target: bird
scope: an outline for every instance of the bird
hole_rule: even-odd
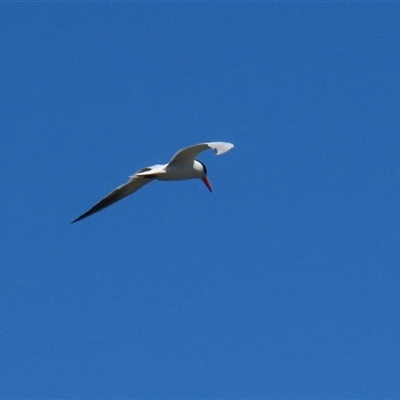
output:
[[[75,223],[96,213],[132,194],[147,184],[155,180],[165,181],[195,179],[197,178],[202,180],[210,192],[212,192],[212,187],[207,175],[207,169],[203,162],[195,159],[200,153],[208,149],[213,149],[216,155],[220,155],[230,150],[235,146],[231,143],[225,142],[207,142],[190,146],[179,150],[167,164],[158,164],[151,166],[142,168],[133,175],[129,177],[129,181],[116,188],[87,211],[72,221],[71,223]]]

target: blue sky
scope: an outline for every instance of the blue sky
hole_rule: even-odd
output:
[[[1,139],[0,310],[0,398],[400,398],[400,269],[399,183],[400,117],[400,7],[394,3],[229,3],[221,2],[83,3],[9,2],[0,4]],[[201,142],[222,140],[236,144],[232,151],[216,158],[211,151],[199,157],[207,166],[214,191],[211,195],[201,181],[152,183],[125,200],[76,224],[69,223],[143,166],[167,162],[177,149]]]

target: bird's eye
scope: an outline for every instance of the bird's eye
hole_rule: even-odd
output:
[[[205,175],[207,176],[207,169],[203,162],[202,162],[198,160],[201,165],[202,165],[203,169]]]

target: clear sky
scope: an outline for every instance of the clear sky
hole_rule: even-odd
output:
[[[0,154],[1,172],[0,249],[0,398],[400,398],[400,201],[400,5],[395,3],[322,3],[154,2],[144,3],[8,2],[0,4]],[[217,158],[210,150],[199,157],[206,165],[215,191],[211,195],[201,181],[155,182],[109,208],[75,224],[69,223],[143,166],[167,162],[179,148],[207,141],[234,142],[235,149]]]

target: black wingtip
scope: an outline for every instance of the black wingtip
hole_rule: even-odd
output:
[[[74,220],[69,223],[72,224],[79,221],[85,217],[83,214],[82,216],[80,216]]]
[[[101,206],[99,207],[100,202],[94,206],[89,210],[83,214],[81,215],[71,222],[71,224],[79,221],[86,218],[103,209],[104,207]]]

